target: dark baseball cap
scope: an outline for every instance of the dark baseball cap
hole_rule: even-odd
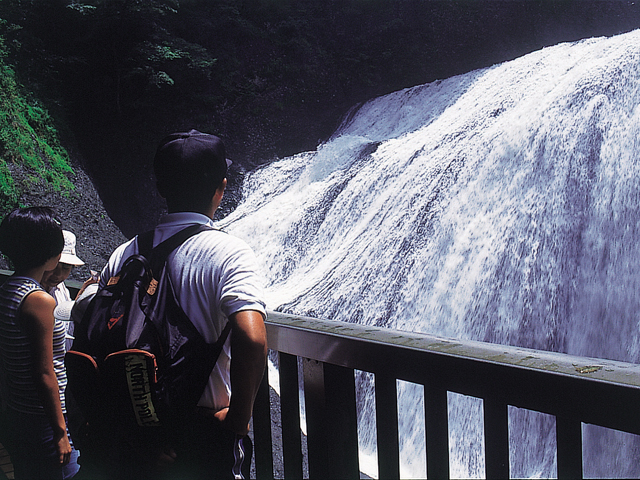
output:
[[[161,177],[167,180],[172,179],[177,180],[181,177],[190,176],[204,176],[217,183],[226,177],[228,168],[232,162],[226,158],[225,145],[219,137],[193,129],[185,133],[176,133],[169,135],[162,140],[156,152],[154,163],[154,168],[157,178]]]

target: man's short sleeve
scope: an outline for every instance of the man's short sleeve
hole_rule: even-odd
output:
[[[259,273],[258,263],[254,253],[247,245],[242,242],[225,263],[221,279],[221,301],[220,308],[227,317],[237,312],[245,310],[255,310],[266,316],[263,287],[265,278]]]
[[[99,283],[100,290],[106,286],[110,278],[118,273],[124,260],[137,252],[137,242],[133,239],[119,246],[112,254],[108,262],[101,271]]]

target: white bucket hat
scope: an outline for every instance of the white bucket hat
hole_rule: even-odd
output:
[[[64,242],[64,247],[61,254],[60,262],[63,263],[76,266],[84,265],[84,263],[76,254],[76,237],[73,233],[69,231],[63,230]]]
[[[94,283],[89,285],[75,301],[65,301],[61,302],[55,307],[54,316],[57,320],[79,322],[81,319],[89,303],[98,290],[98,283]]]

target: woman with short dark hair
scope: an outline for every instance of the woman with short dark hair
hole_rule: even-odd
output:
[[[62,229],[52,210],[46,207],[32,207],[15,210],[5,217],[0,225],[0,250],[13,264],[15,272],[0,288],[0,390],[3,402],[3,413],[7,428],[4,439],[12,460],[16,479],[64,479],[73,477],[78,472],[77,453],[72,446],[67,432],[64,401],[66,378],[64,359],[65,328],[62,322],[54,320],[55,301],[40,285],[44,273],[56,267],[64,244]]]

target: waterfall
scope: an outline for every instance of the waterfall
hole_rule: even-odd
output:
[[[609,38],[595,38],[549,47],[505,63],[375,98],[352,112],[332,137],[313,151],[278,160],[248,175],[243,188],[243,201],[219,226],[247,241],[256,251],[267,278],[267,301],[270,309],[342,321],[638,363],[640,359],[639,327],[640,313],[640,34],[640,30]],[[541,414],[510,409],[513,476],[546,477],[556,475],[554,419]],[[484,476],[481,402],[450,394],[450,442],[453,476]],[[617,469],[622,477],[640,475],[637,459],[640,444],[631,436],[585,426],[585,476],[608,476]],[[413,429],[413,411],[399,421],[406,440],[425,435]],[[405,473],[410,475],[417,441],[404,441]],[[400,401],[413,406],[420,400],[411,385],[400,385]],[[370,421],[362,415],[360,435],[372,437]],[[375,437],[360,445],[363,458],[375,448]],[[365,377],[359,383],[364,396],[371,386]]]

